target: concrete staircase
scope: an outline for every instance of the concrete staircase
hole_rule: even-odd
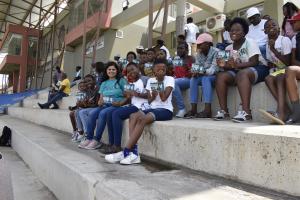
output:
[[[298,126],[273,126],[256,122],[244,124],[237,124],[230,122],[217,122],[210,120],[195,120],[177,119],[167,122],[157,122],[146,128],[142,137],[139,142],[140,151],[146,158],[172,166],[187,168],[199,172],[225,178],[230,182],[214,177],[197,175],[183,170],[175,170],[152,173],[147,170],[147,166],[132,166],[128,167],[107,164],[99,153],[80,150],[69,141],[70,136],[64,133],[72,133],[67,109],[68,105],[75,105],[75,96],[64,98],[60,104],[61,110],[41,110],[36,107],[36,101],[45,102],[47,95],[44,91],[36,96],[24,100],[21,107],[17,105],[8,109],[9,116],[1,116],[0,121],[13,129],[13,147],[45,185],[60,199],[194,199],[214,199],[214,193],[218,199],[299,199],[295,196],[300,197],[300,130]],[[240,188],[243,183],[264,189],[255,188],[252,192],[247,193],[245,188]],[[123,141],[127,140],[128,134],[126,121],[124,128]],[[231,181],[238,182],[237,187],[232,185]]]

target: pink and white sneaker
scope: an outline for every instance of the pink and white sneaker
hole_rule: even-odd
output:
[[[92,141],[93,140],[85,140],[81,142],[78,146],[80,148],[84,148],[85,150],[85,147],[89,145]]]
[[[97,149],[101,147],[101,143],[95,140],[92,140],[89,144],[84,147],[84,148],[89,150],[93,150]]]

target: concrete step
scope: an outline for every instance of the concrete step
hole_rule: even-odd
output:
[[[47,102],[47,98],[42,97],[37,99],[35,98],[28,98],[23,100],[22,105],[23,107],[30,108],[38,108],[40,107],[36,104],[39,103],[45,103]],[[76,104],[76,97],[72,96],[67,96],[69,97],[65,97],[61,100],[56,103],[58,104],[60,109],[68,110],[68,107],[71,106],[75,106]]]
[[[32,172],[20,158],[14,150],[10,148],[4,147],[0,147],[0,151],[4,157],[0,162],[0,194],[1,200],[56,200],[56,198],[40,181]]]
[[[135,199],[139,200],[168,199],[188,200],[192,199],[203,200],[230,200],[234,199],[245,200],[253,199],[258,200],[276,199],[277,200],[291,200],[297,198],[294,197],[252,187],[243,184],[239,184],[203,174],[197,174],[182,170],[158,167],[149,163],[143,165],[123,166],[116,164],[109,164],[105,162],[102,155],[95,151],[87,151],[79,149],[75,144],[71,143],[68,135],[60,133],[52,129],[40,126],[7,116],[0,116],[0,123],[13,127],[12,142],[13,147],[39,178],[60,200],[80,200],[84,199],[91,200],[97,199],[124,200]]]
[[[300,130],[298,126],[284,126],[268,125],[260,123],[247,123],[239,124],[228,121],[218,122],[206,119],[173,119],[172,121],[164,122],[157,122],[145,128],[144,133],[139,141],[141,153],[151,158],[172,164],[177,165],[242,182],[253,185],[266,188],[293,195],[300,195],[300,172],[299,168],[300,164]],[[45,110],[15,107],[8,110],[9,115],[20,119],[24,119],[35,123],[71,133],[72,129],[69,120],[67,111],[59,110]],[[124,125],[123,144],[125,143],[128,137],[128,121]],[[107,138],[107,132],[103,135]]]

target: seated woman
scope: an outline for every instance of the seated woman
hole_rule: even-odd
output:
[[[280,29],[278,24],[276,20],[270,19],[265,23],[265,32],[268,36],[268,40],[266,48],[266,56],[268,63],[268,67],[275,69],[271,74],[266,77],[265,82],[271,93],[277,102],[277,111],[267,111],[260,109],[260,112],[265,116],[272,122],[283,125],[289,113],[289,108],[286,101],[285,68],[290,65],[292,46],[292,44],[289,38],[280,35]]]
[[[176,103],[177,109],[178,107],[178,112],[175,117],[183,118],[186,113],[185,104],[184,106],[184,101],[181,90],[186,90],[190,88],[190,82],[191,72],[190,72],[193,61],[194,63],[194,59],[193,57],[188,55],[188,45],[185,41],[184,43],[179,44],[177,48],[177,55],[173,60],[173,64],[174,68],[173,68],[175,80],[175,87],[173,91],[173,97]]]
[[[148,102],[150,103],[151,109],[146,110],[137,112],[131,115],[129,121],[129,139],[124,150],[114,155],[107,155],[106,160],[110,162],[119,162],[126,165],[135,164],[141,162],[137,147],[137,142],[143,132],[145,126],[154,122],[155,121],[162,121],[171,120],[173,115],[172,96],[172,92],[175,83],[174,78],[169,76],[165,76],[166,72],[167,61],[165,60],[157,59],[154,63],[154,73],[155,77],[149,79],[147,83],[146,89],[148,94]]]
[[[300,14],[294,16],[291,20],[289,20],[293,25],[293,27],[294,31],[298,32],[296,36],[293,37],[292,42],[292,63],[290,64],[294,65],[289,67],[286,71],[286,85],[288,93],[292,106],[292,112],[289,118],[286,122],[286,124],[292,124],[300,121],[300,106],[299,93],[298,82],[296,81],[300,80]]]
[[[229,46],[225,49],[230,51],[232,55],[229,60],[225,62],[220,59],[217,60],[218,66],[224,70],[224,71],[217,74],[216,85],[216,90],[218,97],[221,110],[217,114],[214,118],[216,120],[223,120],[229,118],[227,103],[228,86],[233,85],[237,85],[238,89],[241,99],[242,110],[238,111],[237,115],[231,119],[235,122],[245,122],[249,120],[252,120],[252,116],[250,108],[250,104],[252,85],[260,82],[264,81],[265,77],[269,74],[269,70],[267,66],[265,66],[266,62],[261,55],[261,53],[258,46],[254,40],[245,37],[249,30],[248,22],[244,19],[239,17],[233,19],[230,25],[230,34],[233,44]]]
[[[123,96],[124,88],[125,84],[126,86],[127,81],[121,77],[121,71],[118,66],[115,62],[108,62],[106,69],[106,74],[104,74],[103,81],[100,87],[99,93],[100,97],[98,103],[98,107],[91,109],[88,114],[87,127],[86,133],[87,137],[85,141],[81,142],[79,145],[80,148],[89,149],[97,149],[102,146],[100,142],[104,130],[106,125],[107,114],[118,108],[120,106],[127,104],[127,99]],[[94,138],[94,130],[97,123],[96,135]],[[108,138],[111,145],[113,143],[112,138]]]
[[[140,77],[140,72],[138,66],[134,63],[129,63],[126,68],[126,72],[128,83],[125,90],[125,96],[131,100],[131,104],[126,106],[119,107],[119,108],[108,114],[107,119],[108,131],[109,135],[113,138],[113,145],[109,148],[103,149],[102,153],[107,154],[115,152],[115,149],[120,149],[121,145],[122,134],[122,130],[123,126],[122,127],[123,120],[128,119],[131,114],[139,111],[140,110],[145,109],[145,107],[148,103],[147,97],[147,93],[145,92],[143,83]],[[111,157],[111,162],[114,162],[115,158],[114,154],[110,154],[112,155],[107,157],[110,159]]]
[[[218,67],[216,61],[217,56],[218,52],[218,49],[213,47],[213,39],[211,35],[207,33],[204,33],[199,35],[196,41],[197,47],[199,51],[196,56],[195,63],[194,67],[192,67],[192,77],[190,83],[190,97],[191,109],[186,116],[187,117],[210,118],[212,114],[211,107],[212,100],[213,96],[213,86],[216,78],[214,74],[218,71]],[[204,110],[198,113],[197,114],[198,94],[198,86],[201,85],[202,87],[203,100],[205,104]]]

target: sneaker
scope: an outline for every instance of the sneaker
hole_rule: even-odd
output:
[[[101,147],[101,143],[95,140],[92,140],[86,147],[85,145],[85,149],[92,150],[93,150],[97,149]]]
[[[215,115],[213,119],[217,121],[226,120],[228,120],[230,118],[229,113],[228,113],[223,110],[219,110],[218,112],[217,110],[217,115]]]
[[[76,142],[77,139],[80,134],[76,131],[76,133],[74,133],[74,137],[72,134],[72,142]]]
[[[176,115],[176,117],[181,118],[183,118],[185,116],[186,112],[186,110],[184,109],[182,109],[178,111]]]
[[[242,110],[243,111],[238,111],[238,114],[232,118],[232,121],[239,123],[247,122],[248,121],[252,120],[252,115],[249,114]]]
[[[73,131],[72,135],[71,139],[72,137],[72,140],[76,137],[77,133],[77,131]]]
[[[126,157],[120,161],[120,164],[124,165],[128,165],[141,163],[141,160],[139,155],[135,155],[134,153],[130,152],[130,154]]]
[[[85,140],[85,137],[83,133],[82,135],[80,134],[79,133],[75,141],[73,142],[79,143]]]
[[[262,109],[259,109],[260,112],[268,119],[277,124],[281,125],[285,125],[285,122],[280,119],[277,112],[270,111],[266,111]]]
[[[81,142],[78,146],[80,148],[84,148],[92,142],[92,140],[85,140]]]
[[[119,151],[121,152],[106,155],[105,158],[106,161],[110,163],[115,163],[119,162],[124,159],[124,156],[123,151]]]

